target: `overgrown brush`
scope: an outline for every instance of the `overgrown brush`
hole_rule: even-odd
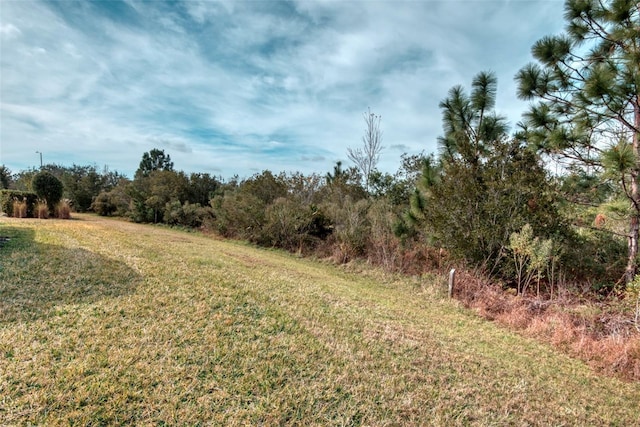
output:
[[[592,300],[578,298],[575,293],[565,289],[552,300],[526,295],[519,295],[504,290],[500,285],[493,283],[480,272],[469,272],[461,271],[457,273],[455,297],[462,301],[467,307],[472,308],[481,316],[520,331],[524,334],[549,343],[585,361],[600,372],[630,380],[640,381],[640,334],[638,328],[638,309],[640,302],[635,287],[629,287],[626,299],[597,303]]]

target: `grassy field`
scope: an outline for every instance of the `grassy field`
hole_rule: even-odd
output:
[[[444,285],[426,277],[420,280],[351,274],[343,269],[237,243],[218,241],[197,234],[80,215],[74,221],[0,219],[0,235],[12,238],[0,249],[0,425],[301,425],[370,426],[397,425],[568,425],[640,425],[640,385],[597,375],[580,362],[481,319],[445,297]]]

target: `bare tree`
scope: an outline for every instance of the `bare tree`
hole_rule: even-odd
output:
[[[369,191],[371,175],[376,168],[382,148],[382,132],[380,128],[381,116],[371,112],[369,107],[367,112],[363,113],[364,119],[367,126],[363,138],[363,147],[355,149],[347,148],[348,158],[355,163],[357,167],[362,173],[365,180],[365,189]]]

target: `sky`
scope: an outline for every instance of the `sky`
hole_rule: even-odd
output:
[[[41,154],[44,164],[105,166],[132,178],[144,152],[157,148],[170,155],[178,171],[207,173],[224,178],[248,177],[263,170],[325,174],[339,161],[348,166],[347,148],[362,148],[367,110],[380,116],[383,135],[379,169],[392,174],[399,168],[402,154],[437,153],[437,137],[443,133],[439,103],[456,84],[469,89],[473,76],[482,71],[493,71],[498,77],[497,113],[507,116],[513,128],[528,104],[517,99],[514,74],[531,60],[530,48],[537,39],[563,31],[563,1],[559,0],[407,0],[187,1],[56,1],[0,0],[0,162],[14,172],[39,167]]]

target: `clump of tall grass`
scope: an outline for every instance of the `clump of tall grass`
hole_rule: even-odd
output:
[[[64,201],[59,202],[55,209],[55,214],[56,218],[61,219],[70,219],[71,217],[71,208],[69,202],[66,200],[62,200]]]
[[[40,202],[36,205],[35,210],[35,216],[40,219],[48,219],[49,217],[49,209],[46,203],[42,202]]]
[[[15,201],[13,202],[12,211],[12,216],[15,218],[26,218],[27,216],[27,203],[24,201]]]

